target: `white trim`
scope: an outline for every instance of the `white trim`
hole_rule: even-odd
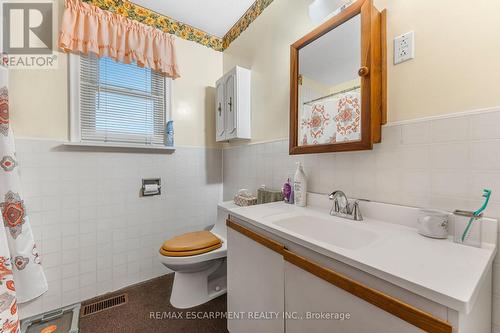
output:
[[[496,106],[494,107],[484,108],[452,113],[413,119],[391,122],[388,123],[382,126],[387,127],[399,126],[418,123],[428,122],[432,121],[445,119],[465,117],[496,112],[500,112],[500,106]],[[270,143],[288,140],[288,138],[278,138],[267,140],[257,141],[246,143],[242,142],[241,144],[230,145],[226,143],[223,147],[223,149],[228,149],[237,148],[241,146],[248,145],[253,145]]]
[[[489,113],[500,112],[500,106],[496,106],[494,107],[485,108],[481,109],[477,109],[452,113],[445,114],[441,115],[431,116],[406,120],[391,122],[386,123],[383,127],[388,127],[404,125],[439,120],[453,118],[465,117],[469,116]]]
[[[80,56],[72,53],[70,53],[68,61],[68,78],[69,94],[68,98],[69,108],[69,140],[72,142],[81,142],[80,121],[80,81],[79,77],[80,65]]]
[[[271,143],[285,141],[289,140],[289,138],[279,138],[275,139],[265,140],[259,141],[255,141],[249,142],[241,141],[221,142],[219,143],[223,143],[223,148],[221,149],[228,149],[237,148],[243,146],[247,146],[254,145]]]
[[[173,147],[158,145],[154,145],[132,144],[111,143],[99,142],[65,142],[61,143],[65,146],[74,147],[90,147],[113,148],[126,148],[141,149],[156,150],[160,150],[174,152],[177,148]]]
[[[55,144],[63,145],[68,146],[88,146],[92,147],[93,146],[97,147],[97,145],[92,145],[92,143],[84,142],[72,142],[62,139],[42,137],[19,136],[15,136],[15,139],[21,141],[34,141],[51,142]],[[167,150],[190,149],[201,149],[222,150],[222,147],[212,146],[207,146],[185,145],[176,145],[175,147],[165,146],[148,146],[144,149],[154,149]],[[123,144],[123,147],[137,148],[133,145]],[[140,144],[139,148],[143,148]],[[104,144],[99,145],[104,147]]]
[[[174,84],[175,80],[174,79],[165,77],[165,81],[169,80],[168,89],[165,89],[165,94],[169,93],[168,100],[169,103],[168,108],[168,115],[166,112],[165,117],[165,121],[166,123],[171,120],[173,121],[173,107],[174,103],[173,99],[174,93]],[[165,95],[164,100],[168,99]]]
[[[3,46],[3,32],[4,26],[3,22],[0,26],[0,52],[3,53],[4,53]],[[1,1],[0,4],[0,17],[4,18],[3,13],[3,1]],[[3,63],[1,66],[3,67]]]

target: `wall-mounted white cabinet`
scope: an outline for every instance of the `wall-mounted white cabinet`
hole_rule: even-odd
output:
[[[251,139],[251,114],[250,110],[251,96],[251,71],[242,67],[236,66],[216,82],[216,103],[215,107],[216,113],[216,142],[242,139]]]

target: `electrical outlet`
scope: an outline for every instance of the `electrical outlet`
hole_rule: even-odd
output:
[[[415,58],[414,51],[414,31],[409,32],[404,34],[396,37],[394,40],[394,63],[395,65],[411,59]]]

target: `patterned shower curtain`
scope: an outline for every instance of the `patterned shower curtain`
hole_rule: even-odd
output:
[[[34,299],[48,290],[47,282],[41,264],[39,255],[37,250],[21,193],[18,166],[15,154],[14,139],[9,122],[8,70],[0,66],[0,199],[1,221],[4,227],[0,229],[0,333],[19,333],[19,324],[17,308],[17,303],[22,303]]]

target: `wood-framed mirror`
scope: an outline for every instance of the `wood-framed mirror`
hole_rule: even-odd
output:
[[[373,6],[373,0],[358,0],[291,45],[290,94],[290,154],[299,154],[367,150],[372,149],[374,143],[381,142],[381,125],[386,122],[386,56],[385,11],[380,12]]]

